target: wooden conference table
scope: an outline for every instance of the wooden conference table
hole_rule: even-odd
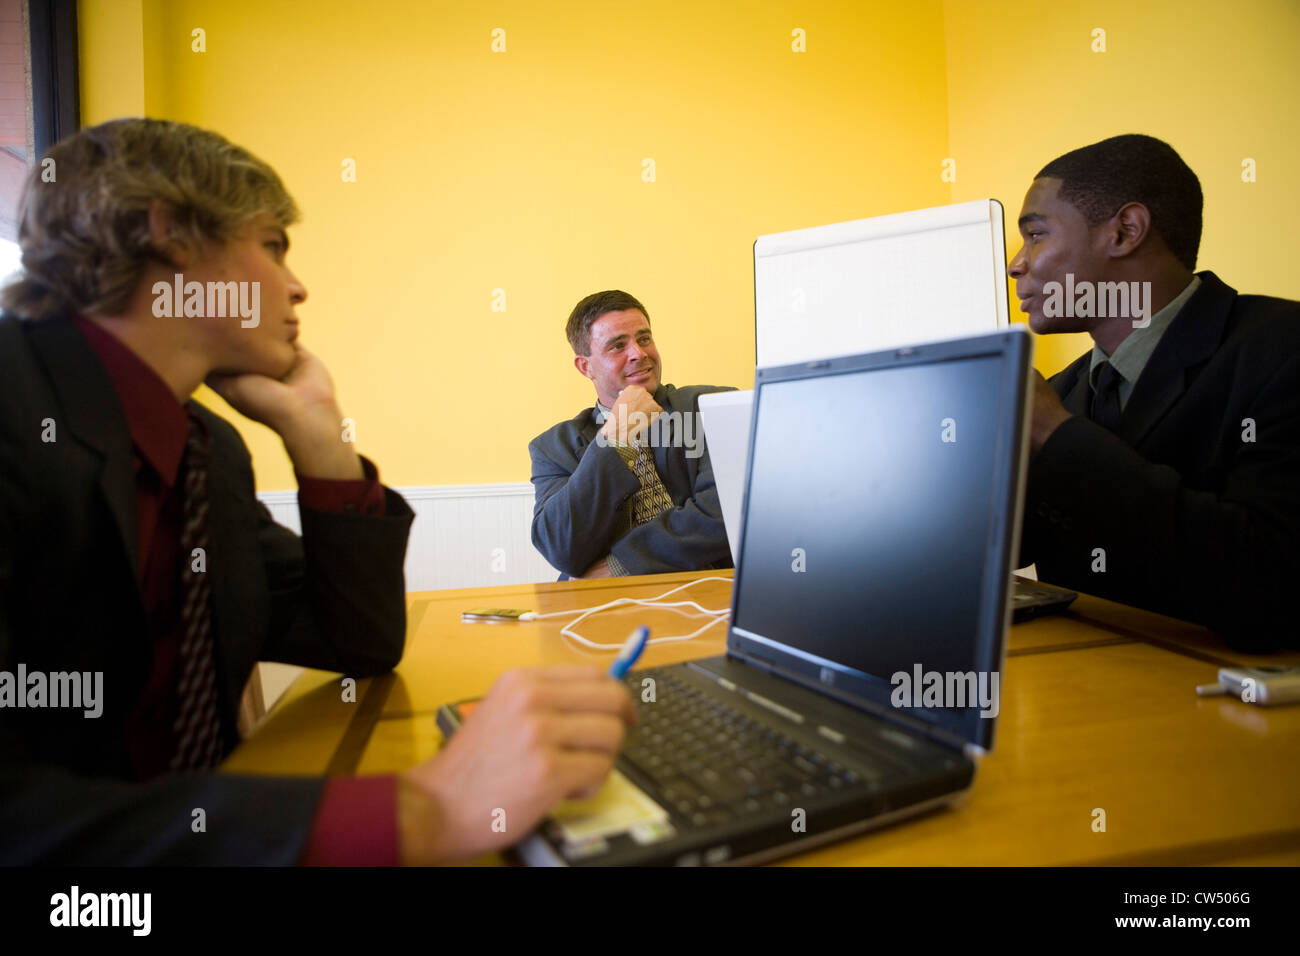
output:
[[[1193,688],[1216,680],[1219,665],[1300,662],[1300,653],[1256,657],[1233,653],[1204,628],[1082,595],[1068,612],[1011,627],[994,750],[981,763],[970,796],[959,806],[790,858],[793,865],[907,865],[1100,864],[1104,865],[1299,864],[1300,854],[1300,706],[1266,708],[1225,697],[1198,698]],[[473,607],[517,607],[543,612],[593,606],[620,597],[652,597],[697,577],[724,577],[692,586],[678,595],[714,609],[730,605],[730,570],[409,594],[406,656],[393,674],[357,681],[356,702],[343,702],[338,674],[306,670],[286,693],[262,727],[229,757],[224,771],[317,775],[398,771],[434,755],[441,741],[434,714],[442,703],[481,696],[505,668],[582,661],[608,664],[613,653],[588,650],[558,632],[570,618],[521,623],[461,623],[460,612]],[[650,624],[655,636],[689,634],[709,619],[664,609],[619,608],[586,619],[578,631],[593,642],[619,644],[638,623]],[[648,647],[638,668],[723,653],[726,624],[719,624],[692,640]],[[1092,829],[1096,808],[1105,810],[1105,832]]]

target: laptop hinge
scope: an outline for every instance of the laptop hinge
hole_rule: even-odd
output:
[[[952,750],[958,751],[973,760],[987,752],[969,740],[910,716],[894,708],[887,708],[873,702],[843,694],[835,689],[787,670],[769,659],[746,653],[729,647],[726,654],[761,670],[827,697],[852,708],[882,718],[887,722],[901,727],[918,736]]]

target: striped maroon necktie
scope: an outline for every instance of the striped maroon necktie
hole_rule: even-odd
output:
[[[184,522],[181,536],[182,586],[179,707],[175,726],[176,750],[170,765],[173,770],[215,767],[224,755],[212,633],[211,591],[206,568],[208,544],[207,518],[209,502],[207,486],[208,466],[208,438],[205,427],[191,412],[185,457]],[[194,549],[202,549],[204,570],[196,571]]]

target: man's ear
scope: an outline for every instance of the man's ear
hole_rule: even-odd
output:
[[[1128,256],[1136,252],[1151,233],[1151,215],[1149,210],[1144,204],[1137,202],[1130,202],[1123,205],[1107,224],[1107,254],[1114,258]]]
[[[574,360],[574,366],[585,378],[592,379],[589,369],[590,356],[575,355]]]
[[[161,199],[154,199],[148,208],[148,222],[150,237],[150,245],[157,256],[182,272],[194,261],[196,251],[180,236],[176,225],[174,212],[171,206]]]

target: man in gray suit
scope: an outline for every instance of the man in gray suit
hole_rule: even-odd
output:
[[[566,334],[575,354],[574,367],[594,384],[598,402],[533,439],[529,447],[536,496],[531,538],[538,549],[566,578],[616,576],[731,567],[730,555],[712,470],[699,421],[698,395],[730,389],[712,386],[677,387],[661,383],[661,363],[644,306],[627,292],[611,290],[589,295],[576,305],[567,321]]]

